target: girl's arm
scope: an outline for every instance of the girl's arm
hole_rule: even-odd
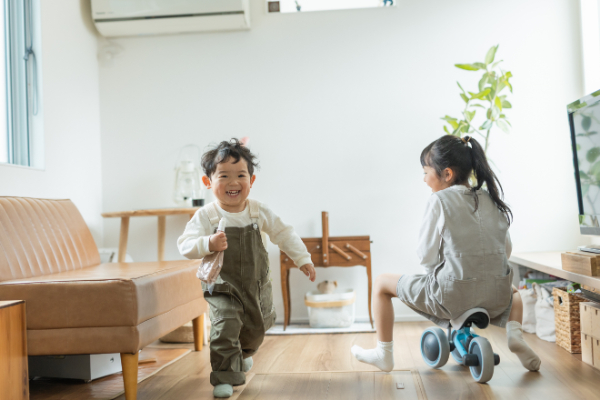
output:
[[[184,233],[177,239],[177,244],[180,254],[189,259],[200,259],[212,253],[209,249],[210,229],[210,223],[207,215],[203,215],[203,209],[201,209],[196,212],[192,218],[187,224]]]
[[[292,226],[284,223],[279,216],[278,216],[265,205],[260,202],[260,211],[262,223],[261,230],[268,234],[271,242],[279,246],[281,250],[285,252],[294,262],[297,266],[301,267],[307,264],[312,264],[310,253],[307,250],[305,245],[300,238],[295,232]]]
[[[506,242],[505,244],[506,248],[506,254],[507,258],[510,258],[512,251],[512,244],[509,232],[507,229]]]
[[[420,264],[424,269],[426,273],[432,273],[435,267],[440,263],[439,252],[441,241],[441,234],[445,221],[441,203],[439,199],[436,195],[431,195],[427,204],[423,221],[419,234],[418,243],[417,254],[420,260]]]

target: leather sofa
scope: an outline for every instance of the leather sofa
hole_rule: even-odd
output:
[[[79,211],[70,200],[55,200],[14,197],[0,197],[0,300],[25,300],[27,321],[27,346],[29,355],[53,355],[121,353],[126,400],[135,400],[137,395],[138,350],[189,321],[193,320],[196,351],[202,349],[203,315],[206,309],[200,282],[195,275],[200,260],[101,264],[97,246]]]

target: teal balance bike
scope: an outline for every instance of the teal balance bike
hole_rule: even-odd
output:
[[[499,355],[494,353],[488,340],[472,332],[470,328],[473,324],[480,329],[484,329],[489,325],[490,317],[486,310],[482,308],[475,308],[466,312],[457,318],[451,321],[448,330],[448,335],[439,327],[426,328],[421,337],[420,346],[422,357],[427,364],[434,368],[440,368],[446,364],[451,354],[455,361],[461,365],[469,367],[471,374],[476,381],[480,383],[488,382],[492,378],[494,371],[494,366],[499,364],[500,360]]]

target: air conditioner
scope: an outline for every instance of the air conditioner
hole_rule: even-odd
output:
[[[249,9],[248,0],[92,0],[92,16],[97,29],[103,36],[110,37],[142,35],[153,35],[213,31],[242,30],[250,28]]]

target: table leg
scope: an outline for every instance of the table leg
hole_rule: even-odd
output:
[[[166,220],[166,216],[158,216],[158,261],[163,261],[164,259],[164,247],[165,242]]]
[[[289,291],[289,270],[286,265],[281,265],[281,280],[282,294],[284,306],[284,324],[283,328],[284,332],[289,322],[291,309]]]
[[[368,258],[366,261],[366,265],[368,280],[368,305],[370,321],[372,328],[374,328],[372,314],[371,308],[372,286],[371,262],[370,254]]]
[[[118,262],[124,262],[126,254],[127,249],[128,235],[129,223],[130,217],[122,217],[121,220],[120,234],[119,243],[118,258]]]

